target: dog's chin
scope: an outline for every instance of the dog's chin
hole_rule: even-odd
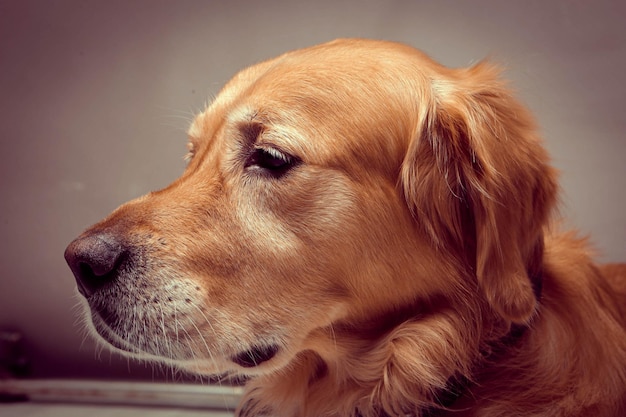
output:
[[[224,358],[214,357],[210,360],[196,359],[186,359],[165,357],[157,353],[147,351],[127,340],[116,333],[97,312],[88,308],[88,312],[91,332],[99,342],[121,355],[138,359],[175,366],[187,371],[205,376],[229,375],[248,376],[255,376],[272,372],[285,366],[289,361],[288,355],[276,343],[262,342],[257,343],[244,350]]]
[[[145,352],[143,352],[138,348],[120,336],[106,324],[106,323],[99,315],[99,314],[89,310],[91,326],[91,333],[95,335],[98,340],[109,347],[109,348],[126,356],[139,356],[144,357],[149,355]]]

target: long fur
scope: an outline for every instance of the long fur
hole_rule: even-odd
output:
[[[96,333],[123,352],[200,373],[238,375],[250,379],[238,413],[239,417],[531,416],[622,416],[626,414],[626,265],[595,266],[586,241],[572,232],[561,232],[555,219],[558,182],[529,111],[514,98],[495,65],[485,62],[463,69],[446,69],[414,49],[394,43],[360,40],[342,40],[286,54],[246,69],[234,77],[190,128],[190,162],[185,174],[168,188],[124,205],[73,242],[65,253],[86,295]],[[103,241],[123,254],[98,288],[77,264],[98,264]]]

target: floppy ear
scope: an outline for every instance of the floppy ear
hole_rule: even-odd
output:
[[[527,110],[514,100],[498,77],[500,71],[488,64],[482,63],[470,68],[451,71],[447,80],[433,81],[431,97],[421,99],[428,104],[420,119],[418,133],[410,144],[402,168],[401,179],[406,199],[417,220],[442,250],[455,252],[473,269],[479,284],[492,308],[503,317],[517,323],[525,322],[532,316],[537,302],[532,283],[532,276],[539,273],[543,248],[543,229],[556,197],[555,173],[548,164],[548,157],[536,134],[533,122]]]

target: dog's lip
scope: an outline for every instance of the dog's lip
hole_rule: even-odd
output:
[[[104,319],[101,312],[92,307],[90,311],[92,323],[95,330],[106,342],[115,348],[128,353],[140,353],[140,351],[129,342],[125,340],[114,331],[111,327]]]
[[[279,350],[279,346],[275,344],[271,344],[269,345],[262,345],[254,346],[233,356],[231,359],[235,364],[245,368],[252,368],[270,360],[275,357]]]

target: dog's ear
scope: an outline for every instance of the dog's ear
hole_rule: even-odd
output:
[[[401,181],[406,199],[418,222],[443,251],[455,251],[474,271],[479,284],[492,308],[504,318],[519,323],[527,321],[533,314],[537,303],[530,275],[537,273],[543,248],[542,231],[556,198],[555,173],[548,164],[548,157],[537,136],[533,122],[527,110],[512,98],[506,87],[499,79],[499,70],[486,62],[470,68],[451,71],[446,81],[433,81],[430,96],[419,98],[426,107],[419,118],[418,132],[412,140],[402,166]]]

